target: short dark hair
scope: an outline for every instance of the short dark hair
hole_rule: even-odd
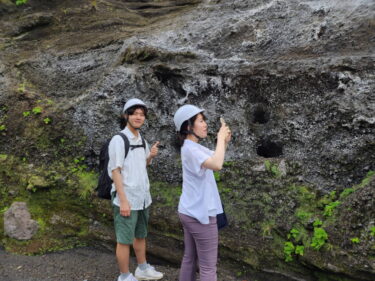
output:
[[[123,113],[121,115],[119,119],[119,122],[121,130],[122,130],[126,127],[127,123],[127,118],[125,118],[125,115],[133,115],[136,110],[139,109],[143,110],[143,112],[147,120],[147,113],[148,111],[146,107],[141,105],[135,105],[129,108]]]
[[[178,138],[177,142],[180,148],[181,147],[182,147],[184,143],[184,141],[190,133],[189,129],[188,131],[188,126],[191,124],[193,126],[195,121],[200,113],[202,115],[204,120],[206,120],[206,119],[205,115],[202,112],[195,115],[188,120],[184,121],[181,126],[180,130],[177,137]]]

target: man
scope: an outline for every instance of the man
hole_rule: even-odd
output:
[[[112,191],[112,201],[114,209],[114,222],[117,242],[116,255],[121,275],[116,280],[121,281],[156,280],[163,278],[163,274],[155,270],[146,260],[146,246],[147,228],[149,216],[149,207],[152,201],[149,189],[149,181],[146,166],[150,164],[152,159],[158,155],[158,141],[150,149],[148,145],[141,137],[139,130],[144,123],[147,116],[147,107],[143,101],[134,98],[126,102],[122,113],[121,132],[129,139],[130,147],[125,159],[124,139],[119,135],[114,136],[110,142],[109,147],[109,154],[108,173],[113,180]],[[129,266],[130,246],[132,243],[136,257],[138,266],[135,272],[135,278],[129,271]]]

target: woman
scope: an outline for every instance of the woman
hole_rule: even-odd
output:
[[[180,138],[183,175],[183,186],[178,208],[179,216],[184,229],[184,239],[185,249],[178,281],[192,281],[196,280],[196,271],[197,259],[199,264],[200,281],[217,281],[216,269],[218,248],[218,229],[216,223],[216,215],[223,212],[222,206],[213,172],[221,169],[224,161],[224,157],[227,145],[231,138],[231,132],[223,121],[217,136],[217,143],[215,151],[212,151],[198,143],[202,139],[207,138],[207,125],[203,112],[204,110],[192,105],[184,105],[177,110],[174,116],[174,122]]]

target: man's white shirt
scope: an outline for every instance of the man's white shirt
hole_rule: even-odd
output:
[[[122,181],[126,196],[131,206],[131,210],[141,210],[148,207],[152,201],[150,191],[150,186],[147,171],[147,158],[150,153],[150,149],[146,141],[146,150],[142,147],[132,149],[131,147],[125,160],[125,152],[124,141],[122,137],[116,134],[111,140],[109,146],[109,154],[108,173],[111,179],[113,169],[121,168]],[[136,138],[131,131],[126,127],[122,132],[127,136],[131,145],[141,145],[142,141],[140,132]],[[116,195],[112,203],[120,207],[119,199],[116,193]],[[113,182],[111,193],[117,191]]]

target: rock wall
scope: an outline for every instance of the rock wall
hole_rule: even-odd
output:
[[[163,245],[181,245],[181,233],[175,212],[181,183],[180,164],[172,120],[174,111],[183,103],[194,103],[206,109],[210,130],[205,146],[214,147],[219,117],[223,116],[232,129],[233,139],[228,150],[226,168],[216,176],[231,221],[229,229],[222,232],[221,251],[222,262],[243,263],[242,275],[258,270],[274,272],[305,280],[315,280],[328,273],[343,274],[345,278],[371,280],[374,273],[374,228],[373,173],[375,166],[374,26],[375,4],[370,0],[347,1],[279,1],[273,0],[243,1],[97,1],[97,5],[72,1],[30,1],[28,6],[16,8],[7,1],[1,1],[0,105],[1,151],[37,166],[51,162],[75,163],[71,169],[96,168],[98,152],[102,143],[118,130],[117,117],[125,101],[134,96],[146,101],[150,108],[149,118],[143,132],[149,142],[161,140],[160,155],[150,171],[154,190],[153,229],[154,253],[176,261],[181,255],[170,255]],[[66,172],[56,163],[53,169],[57,175],[63,174],[73,181],[64,188],[75,188],[76,172]],[[329,235],[318,250],[311,246],[320,227]],[[15,197],[8,193],[3,204],[10,204]],[[304,246],[304,255],[295,253],[297,246]],[[355,206],[363,208],[358,214]],[[51,179],[50,173],[44,177]]]

